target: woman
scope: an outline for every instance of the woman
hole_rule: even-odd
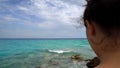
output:
[[[86,32],[88,40],[91,46],[100,60],[100,64],[95,68],[120,68],[120,0],[89,0],[87,4],[87,6],[84,13],[84,23],[86,27]]]

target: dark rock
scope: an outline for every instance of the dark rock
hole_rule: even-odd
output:
[[[98,57],[94,57],[91,61],[90,59],[88,63],[87,62],[87,67],[89,68],[93,68],[99,65],[100,63],[100,61]]]
[[[83,61],[82,60],[84,59],[79,55],[73,55],[72,57],[71,55],[71,60]]]

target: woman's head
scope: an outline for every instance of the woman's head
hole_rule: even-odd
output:
[[[84,20],[86,27],[87,36],[89,41],[96,53],[101,51],[101,50],[105,51],[104,50],[108,51],[107,50],[109,51],[113,49],[115,48],[113,47],[117,48],[117,46],[116,46],[119,42],[118,43],[118,38],[119,38],[120,38],[120,36],[119,34],[120,32],[120,0],[89,0],[88,2],[87,0],[87,4],[84,14]],[[118,34],[119,36],[119,37],[118,37]],[[100,46],[97,46],[98,45]]]
[[[86,20],[90,21],[94,21],[95,23],[96,24],[100,27],[107,32],[108,31],[115,30],[113,29],[117,30],[115,29],[120,29],[120,0],[91,0],[87,1],[88,3],[86,9],[84,13],[84,22]]]

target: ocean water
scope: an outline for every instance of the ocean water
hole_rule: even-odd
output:
[[[7,40],[0,40],[0,68],[86,68],[85,65],[85,63],[82,64],[83,61],[77,61],[71,60],[71,56],[76,55],[80,55],[80,56],[83,60],[90,59],[96,56],[90,47],[90,46],[87,40],[85,39],[67,39],[36,39],[38,40],[32,39],[34,40],[30,39],[12,39],[13,40],[7,39],[9,40],[5,39]]]

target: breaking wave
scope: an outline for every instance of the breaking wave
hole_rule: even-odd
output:
[[[49,52],[58,53],[58,54],[71,52],[70,50],[48,50]]]

